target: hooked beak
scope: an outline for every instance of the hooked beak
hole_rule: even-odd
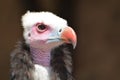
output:
[[[72,44],[74,49],[76,47],[76,43],[77,43],[77,37],[75,31],[71,27],[66,27],[60,30],[60,34],[59,35],[57,35],[57,37],[56,36],[51,37],[48,39],[47,43],[52,43],[53,45],[59,45],[59,44],[68,43],[68,44]],[[54,43],[54,44],[53,43]]]
[[[76,46],[77,41],[77,37],[75,32],[71,27],[67,27],[63,29],[60,35],[61,35],[61,39],[65,41],[65,43],[69,43],[73,45],[73,48],[77,47]]]

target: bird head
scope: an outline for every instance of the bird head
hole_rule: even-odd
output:
[[[32,47],[38,48],[51,49],[54,47],[58,46],[65,43],[72,44],[74,48],[75,48],[77,40],[75,32],[71,27],[68,27],[67,22],[67,21],[57,16],[50,12],[29,12],[29,11],[24,15],[22,17],[22,23],[24,30],[24,36],[26,43],[30,45]]]

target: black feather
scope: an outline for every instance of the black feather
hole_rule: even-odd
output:
[[[11,79],[12,80],[33,80],[33,78],[31,72],[34,68],[31,55],[30,54],[30,49],[28,45],[24,43],[26,42],[24,41],[20,42],[18,42],[18,43],[15,50],[12,52],[11,57],[11,71],[10,69],[11,73],[11,77],[10,75]]]
[[[73,46],[70,44],[64,44],[60,46],[55,48],[51,51],[51,58],[52,56],[51,61],[51,66],[53,71],[57,74],[59,75],[57,77],[61,78],[59,79],[62,80],[73,80],[72,76],[72,72],[70,72],[66,66],[67,66],[72,69],[72,64],[67,64],[65,61],[65,59],[71,62],[69,63],[72,63],[72,56]],[[71,57],[70,61],[69,58],[65,57],[67,56]]]

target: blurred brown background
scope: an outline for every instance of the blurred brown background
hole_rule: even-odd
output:
[[[22,37],[21,17],[27,10],[34,11],[51,11],[56,14],[68,20],[68,24],[75,29],[76,32],[78,36],[78,42],[77,47],[74,54],[74,75],[76,79],[77,80],[120,80],[120,0],[0,0],[0,80],[9,80],[10,57],[10,53],[14,48],[14,46],[18,40],[20,40]]]

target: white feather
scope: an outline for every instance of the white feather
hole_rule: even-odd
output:
[[[26,39],[28,39],[28,35],[31,29],[31,27],[32,27],[37,23],[43,23],[52,27],[53,28],[59,28],[57,29],[62,28],[69,26],[67,25],[67,21],[66,20],[61,18],[50,12],[29,12],[29,11],[24,15],[22,17],[22,25],[24,29],[24,35],[23,35],[27,43],[28,43],[30,42]]]
[[[49,76],[50,71],[49,68],[45,67],[44,67],[40,65],[35,64],[35,66],[34,64],[35,70],[31,73],[33,73],[33,76],[34,80],[50,80],[50,74]]]

